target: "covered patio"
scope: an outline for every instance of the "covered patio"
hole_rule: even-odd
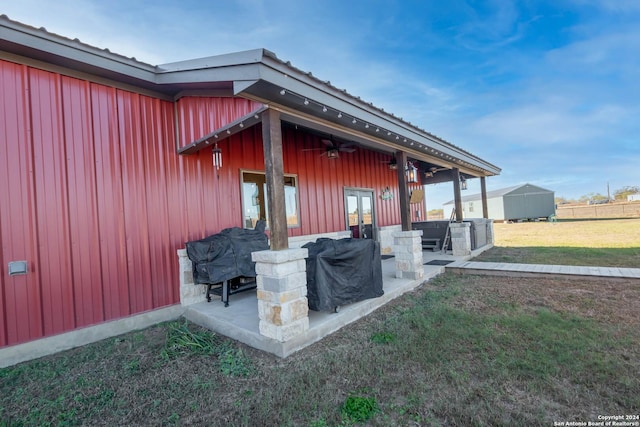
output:
[[[397,116],[286,62],[265,48],[157,65],[148,64],[0,16],[0,23],[0,84],[10,113],[1,124],[12,138],[0,151],[9,166],[2,205],[7,217],[0,234],[10,272],[1,278],[3,312],[0,316],[0,347],[17,346],[49,338],[70,346],[67,333],[75,332],[74,345],[94,338],[102,325],[110,333],[123,333],[151,313],[161,312],[166,320],[185,310],[192,319],[210,318],[211,328],[277,354],[287,355],[420,284],[435,273],[423,266],[422,249],[434,240],[458,256],[468,256],[473,249],[469,222],[463,222],[460,193],[468,179],[479,179],[485,196],[485,179],[501,173],[497,166]],[[292,239],[310,240],[310,236],[342,238],[342,234],[379,243],[381,255],[394,255],[394,260],[384,260],[384,297],[345,307],[344,312],[330,315],[308,313],[306,270],[307,249],[291,244]],[[250,251],[255,268],[257,292],[233,297],[229,308],[214,316],[195,309],[218,310],[219,303],[203,304],[202,287],[186,283],[188,258],[179,254],[185,244],[233,228],[252,228],[266,220],[270,250]],[[414,224],[426,218],[425,185],[451,182],[457,213],[448,223],[445,238],[423,234]],[[248,315],[234,317],[245,309]]]
[[[473,251],[470,255],[456,256],[449,253],[423,251],[422,256],[424,276],[419,279],[396,278],[394,257],[386,257],[382,261],[383,284],[384,296],[366,300],[340,307],[339,312],[329,312],[309,311],[309,329],[289,341],[282,342],[262,335],[259,330],[258,299],[255,292],[245,292],[233,295],[227,308],[219,299],[214,299],[210,302],[199,302],[185,307],[184,316],[188,320],[257,349],[268,352],[280,357],[285,357],[314,343],[381,307],[396,298],[418,287],[426,281],[444,272],[446,266],[441,264],[469,260],[493,246],[489,244]]]

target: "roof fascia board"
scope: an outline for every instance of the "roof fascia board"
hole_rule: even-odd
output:
[[[203,69],[216,68],[235,66],[243,64],[255,64],[261,62],[264,54],[264,49],[254,49],[241,52],[232,53],[213,56],[189,60],[158,65],[158,68],[163,72],[176,72]]]
[[[256,80],[260,79],[260,72],[259,65],[255,64],[241,64],[235,66],[206,69],[189,69],[174,71],[161,71],[155,75],[153,82],[160,85],[177,85],[197,83],[224,82],[226,81],[231,82],[238,80]]]
[[[186,89],[181,91],[174,95],[172,99],[176,101],[184,97],[234,97],[233,91],[230,87],[229,89]]]
[[[9,43],[18,46],[22,49],[27,48],[42,52],[43,55],[55,57],[74,62],[112,71],[113,72],[149,82],[154,82],[157,69],[153,66],[139,61],[112,53],[107,49],[103,50],[83,44],[77,40],[73,40],[47,32],[43,29],[38,29],[3,18],[0,21],[0,39],[5,44]]]

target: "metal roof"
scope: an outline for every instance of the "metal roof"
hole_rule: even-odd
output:
[[[152,65],[83,43],[77,39],[71,39],[11,20],[4,14],[0,18],[0,58],[19,61],[30,60],[30,65],[46,68],[51,65],[59,68],[55,71],[82,73],[88,78],[99,78],[126,85],[133,89],[151,92],[157,96],[174,100],[187,95],[232,96],[244,97],[261,102],[267,107],[279,110],[284,121],[353,141],[364,147],[390,153],[400,150],[407,152],[410,158],[451,168],[456,167],[463,173],[472,176],[492,176],[500,173],[500,168],[414,125],[316,77],[311,72],[305,72],[282,60],[265,48],[159,65]]]

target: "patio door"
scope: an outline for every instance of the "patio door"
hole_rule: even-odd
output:
[[[354,189],[345,189],[345,204],[347,228],[351,231],[352,237],[356,238],[373,239],[374,235],[375,223],[374,194],[372,190]]]

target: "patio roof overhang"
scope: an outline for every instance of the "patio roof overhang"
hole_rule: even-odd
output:
[[[406,153],[408,158],[421,164],[423,171],[433,167],[450,170],[458,169],[464,177],[484,177],[500,174],[500,168],[466,151],[332,85],[296,68],[265,49],[259,49],[155,66],[129,58],[70,39],[13,21],[3,15],[0,22],[0,57],[20,60],[40,67],[95,80],[108,82],[171,100],[190,95],[229,96],[245,97],[262,103],[263,107],[192,142],[178,151],[182,154],[189,154],[205,147],[212,137],[223,138],[259,122],[261,113],[267,109],[277,110],[283,122],[351,141],[365,148],[392,154],[400,151]],[[440,182],[448,180],[445,173],[439,173],[426,182]]]
[[[500,173],[500,168],[458,147],[368,103],[332,86],[327,82],[321,82],[309,73],[300,72],[288,64],[283,63],[270,52],[261,49],[237,54],[246,57],[249,52],[260,58],[253,69],[243,66],[238,75],[240,79],[233,81],[233,96],[240,96],[260,102],[267,108],[279,111],[283,122],[302,127],[315,132],[354,142],[361,147],[390,154],[400,151],[406,152],[410,159],[422,163],[422,171],[433,167],[450,169],[457,168],[467,177],[493,176]],[[195,151],[193,145],[216,136],[231,135],[251,122],[255,112],[219,129],[215,129],[205,137],[191,143],[180,151],[184,155]],[[172,73],[185,73],[182,78],[195,79],[194,68],[211,66],[209,61],[198,60],[160,66]],[[251,80],[241,79],[248,76],[259,77]],[[229,65],[216,65],[226,69]],[[440,174],[440,180],[447,174]],[[188,95],[188,91],[179,95]]]

